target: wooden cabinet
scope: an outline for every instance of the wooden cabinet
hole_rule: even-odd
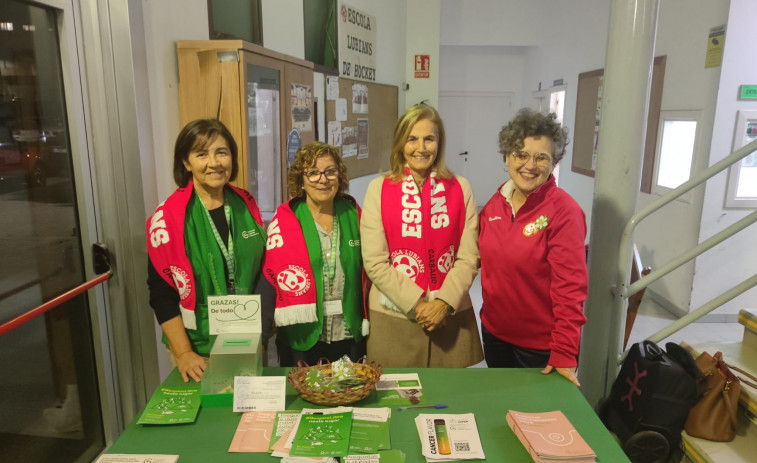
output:
[[[287,153],[290,138],[299,139],[300,146],[315,140],[316,121],[313,100],[313,63],[268,50],[260,46],[239,40],[221,40],[217,41],[177,41],[180,119],[182,125],[199,118],[218,118],[229,128],[239,147],[239,174],[234,184],[250,191],[256,198],[263,213],[272,213],[281,202],[288,199],[287,189],[288,159],[292,160],[293,152]],[[296,148],[296,142],[289,147]]]

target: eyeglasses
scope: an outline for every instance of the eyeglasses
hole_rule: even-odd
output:
[[[524,164],[528,162],[533,157],[534,161],[537,166],[544,167],[549,165],[552,161],[552,155],[547,153],[534,153],[533,155],[523,150],[519,150],[511,153],[511,157],[519,164]]]
[[[303,174],[310,182],[315,183],[319,182],[324,175],[329,180],[334,180],[338,178],[339,174],[339,169],[334,167],[335,168],[330,168],[324,171],[313,170],[305,171]]]

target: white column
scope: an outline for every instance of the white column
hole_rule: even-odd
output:
[[[603,94],[594,195],[589,263],[589,290],[585,311],[588,321],[584,328],[579,365],[579,376],[583,393],[591,405],[596,407],[599,401],[607,396],[617,372],[616,358],[621,349],[625,308],[615,309],[612,288],[616,283],[619,265],[630,266],[630,248],[620,263],[618,258],[620,238],[625,224],[635,211],[639,192],[653,61],[657,18],[658,0],[613,0],[610,21]]]

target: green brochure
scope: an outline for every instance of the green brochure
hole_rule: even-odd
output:
[[[274,422],[272,434],[270,442],[269,452],[271,452],[275,443],[291,429],[300,416],[300,411],[279,411],[276,415]]]
[[[310,414],[301,416],[290,454],[291,456],[314,457],[333,457],[344,456],[348,454],[352,421],[352,411],[329,414]]]
[[[173,424],[190,423],[194,422],[198,413],[200,406],[200,389],[199,384],[183,387],[159,387],[151,398],[146,408],[138,420],[138,424],[168,425]]]
[[[350,453],[370,454],[374,454],[381,450],[386,450],[391,448],[391,444],[389,420],[391,413],[390,408],[353,408],[353,418],[349,446]]]
[[[405,454],[400,450],[385,450],[378,453],[372,454],[350,455],[347,456],[342,459],[342,463],[405,463]]]

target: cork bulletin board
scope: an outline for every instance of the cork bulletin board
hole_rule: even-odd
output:
[[[575,123],[573,143],[572,171],[594,177],[596,161],[594,157],[597,153],[599,119],[601,112],[603,78],[604,70],[600,69],[579,74],[578,78]],[[646,136],[642,174],[641,191],[650,192],[654,165],[654,156],[656,147],[659,118],[664,80],[666,56],[661,56],[654,59],[652,80],[650,91]]]
[[[346,120],[338,121],[337,114],[337,100],[328,99],[328,87],[325,112],[327,128],[330,123],[339,122],[342,129],[339,148],[342,153],[343,160],[347,168],[348,178],[354,178],[388,171],[392,137],[398,114],[398,87],[394,86],[340,78],[338,84],[338,99],[346,100]],[[358,141],[355,146],[351,137],[354,135]],[[329,136],[328,142],[336,145]]]

